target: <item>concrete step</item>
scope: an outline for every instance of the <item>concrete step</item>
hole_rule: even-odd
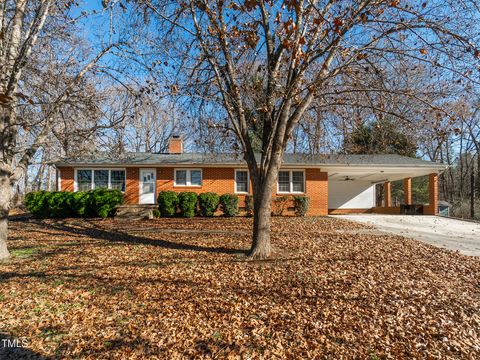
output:
[[[122,219],[133,219],[131,220],[140,219],[153,219],[153,210],[158,208],[156,205],[119,205],[116,211],[115,218]]]

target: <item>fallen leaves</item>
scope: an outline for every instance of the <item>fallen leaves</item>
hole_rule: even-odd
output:
[[[480,338],[480,261],[400,237],[371,234],[361,225],[330,218],[285,218],[273,218],[272,242],[278,255],[274,260],[261,262],[244,261],[244,250],[248,249],[251,219],[233,218],[158,219],[148,221],[78,220],[11,222],[9,247],[21,255],[0,266],[0,314],[4,334],[28,339],[30,351],[35,354],[65,358],[226,358],[410,358],[436,357],[478,358]]]

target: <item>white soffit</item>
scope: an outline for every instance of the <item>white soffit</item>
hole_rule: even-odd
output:
[[[334,167],[336,168],[328,167],[328,178],[332,181],[363,181],[372,183],[376,183],[388,181],[395,181],[410,177],[418,177],[440,172],[438,168],[416,167]]]

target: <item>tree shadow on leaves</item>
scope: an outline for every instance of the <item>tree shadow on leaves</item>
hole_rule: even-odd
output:
[[[70,225],[63,221],[49,224],[49,227],[59,230],[78,235],[81,234],[85,236],[117,243],[120,242],[131,244],[151,245],[167,249],[176,250],[193,251],[213,253],[219,253],[235,255],[236,254],[247,254],[247,249],[238,249],[223,247],[212,247],[174,242],[162,239],[153,239],[146,237],[128,234],[126,232],[102,229],[91,222],[84,220],[87,226],[76,223],[75,227]]]
[[[49,358],[42,355],[33,351],[28,348],[28,339],[24,338],[14,338],[9,335],[4,333],[0,333],[0,359],[5,360],[33,359],[37,360],[45,360]]]

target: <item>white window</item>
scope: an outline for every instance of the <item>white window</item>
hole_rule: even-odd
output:
[[[175,169],[174,182],[174,186],[202,186],[202,169]]]
[[[119,190],[123,192],[125,191],[125,171],[123,170],[111,170],[110,173],[110,188],[113,189]]]
[[[109,187],[109,170],[99,170],[95,169],[94,172],[94,189],[108,189]]]
[[[77,181],[76,179],[77,185],[77,191],[86,191],[91,190],[93,186],[92,181],[92,171],[90,168],[89,170],[85,169],[80,169],[82,170],[77,170]]]
[[[249,175],[248,170],[235,170],[235,193],[249,193]]]
[[[116,189],[125,192],[126,174],[124,169],[75,169],[75,191],[87,191],[97,189]]]
[[[278,176],[278,192],[283,192],[287,193],[290,192],[290,172],[288,171],[279,171]]]
[[[303,193],[305,190],[304,183],[305,185],[304,178],[304,172],[302,171],[292,171],[292,192],[297,193]]]
[[[278,172],[277,193],[305,193],[305,174],[303,170],[291,170],[285,171],[283,170]]]

